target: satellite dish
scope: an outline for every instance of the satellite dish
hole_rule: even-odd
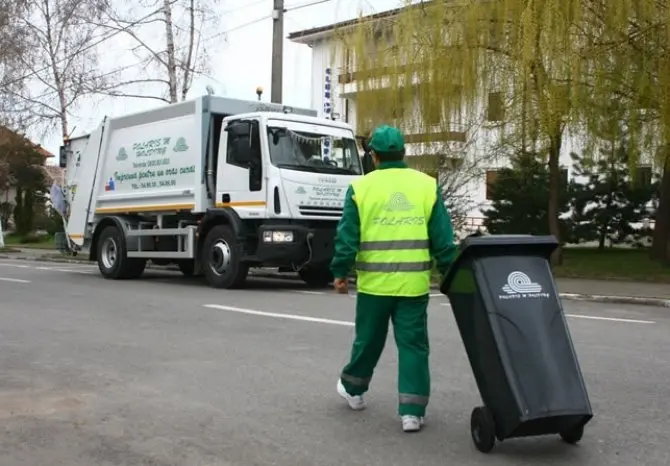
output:
[[[216,93],[211,85],[207,85],[206,87],[206,91],[208,95],[213,95]]]

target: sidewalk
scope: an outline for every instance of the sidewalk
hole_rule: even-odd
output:
[[[666,284],[661,284],[638,282],[612,281],[577,279],[557,278],[556,282],[561,298],[570,300],[654,306],[670,308],[670,286]],[[56,251],[24,248],[15,248],[20,252],[4,253],[0,252],[0,259],[36,260],[41,261],[79,263],[86,262],[89,254],[85,252],[75,257],[64,255]],[[284,273],[280,274],[270,269],[258,269],[251,271],[252,275],[272,278],[292,280],[299,280],[296,273]],[[150,265],[146,267],[164,270],[167,268]]]

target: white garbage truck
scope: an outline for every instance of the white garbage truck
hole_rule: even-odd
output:
[[[332,279],[329,269],[337,223],[342,214],[345,193],[351,181],[363,173],[353,128],[345,123],[317,117],[316,111],[254,101],[238,100],[204,95],[193,100],[116,118],[107,118],[89,135],[66,141],[61,149],[61,166],[66,169],[66,182],[63,188],[65,229],[70,247],[75,252],[88,251],[89,259],[97,262],[101,274],[108,279],[133,279],[142,276],[148,260],[159,265],[176,264],[184,275],[203,275],[210,286],[218,288],[242,287],[251,267],[264,267],[297,272],[308,285],[326,286]]]

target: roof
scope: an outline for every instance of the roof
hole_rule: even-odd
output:
[[[0,125],[0,136],[2,133],[6,134],[8,133],[24,137],[25,140],[31,143],[37,152],[38,152],[46,158],[52,158],[56,156],[38,144],[33,143],[19,133],[8,128],[6,126]]]
[[[63,183],[65,176],[65,170],[57,166],[43,166],[48,175],[52,180],[53,182],[58,183]]]
[[[426,3],[420,3],[407,7],[397,8],[354,19],[344,21],[324,26],[293,32],[288,35],[288,39],[294,42],[305,44],[311,44],[317,40],[327,38],[337,29],[343,29],[352,28],[361,22],[372,22],[392,17],[397,15],[402,11],[408,8],[421,7]]]
[[[55,155],[41,146],[42,145],[36,145],[35,149],[46,158],[51,158],[55,157]]]

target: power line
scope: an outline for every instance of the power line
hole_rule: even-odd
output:
[[[96,41],[89,44],[76,52],[56,61],[56,62],[37,70],[35,70],[19,78],[16,78],[4,84],[6,86],[10,86],[45,71],[49,70],[53,65],[68,61],[85,52],[95,47],[117,35],[123,32],[127,32],[131,28],[141,23],[164,9],[160,8],[141,18],[132,22],[125,26],[120,28]],[[178,0],[173,0],[172,3],[174,3]]]
[[[251,2],[237,7],[222,11],[223,14],[227,14],[231,13],[254,6],[259,5],[262,3],[266,3],[268,0],[256,0],[258,1]]]
[[[310,2],[296,5],[294,6],[290,6],[284,9],[285,12],[293,11],[295,10],[313,6],[329,2],[333,0],[318,0],[316,1]]]

